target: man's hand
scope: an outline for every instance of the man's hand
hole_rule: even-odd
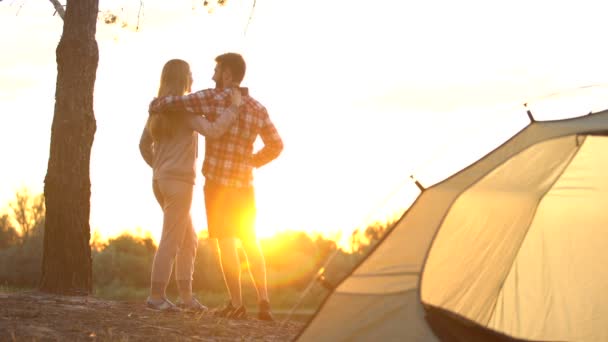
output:
[[[149,111],[148,109],[149,115],[160,114],[160,111],[156,109],[159,98],[155,98],[150,102],[149,107]]]

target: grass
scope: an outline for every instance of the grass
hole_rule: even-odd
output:
[[[141,301],[143,302],[148,295],[150,289],[146,288],[136,288],[125,286],[121,286],[113,284],[108,286],[102,287],[94,287],[93,294],[95,297],[112,300],[135,301]]]
[[[138,301],[144,301],[149,292],[149,288],[135,288],[131,287],[110,285],[105,287],[98,287],[94,289],[94,296],[105,299],[115,300]],[[273,309],[285,311],[290,309],[300,301],[301,291],[289,288],[283,289],[271,289],[269,294]],[[223,306],[229,298],[226,292],[195,291],[194,294],[201,302],[210,307],[216,307]],[[316,309],[323,299],[321,295],[313,291],[303,298],[300,304],[300,309],[307,310],[312,310]],[[243,297],[244,303],[248,309],[257,310],[256,296],[254,291],[243,288]],[[169,299],[177,298],[177,293],[168,290],[168,294]]]
[[[32,288],[22,288],[11,286],[7,284],[0,284],[0,293],[16,293],[18,292],[32,290]]]
[[[301,302],[297,309],[291,312],[300,299],[302,292],[289,288],[284,289],[271,289],[270,294],[273,314],[277,320],[282,321],[291,313],[290,320],[293,321],[306,322],[315,311],[324,297],[312,290]],[[93,294],[95,297],[110,300],[116,300],[143,303],[148,295],[149,288],[137,288],[115,285],[111,285],[104,287],[96,287]],[[226,302],[228,297],[225,292],[196,291],[195,295],[202,303],[211,308],[222,307]],[[252,313],[257,312],[256,296],[253,290],[244,288],[243,298],[248,311]],[[0,293],[15,293],[25,291],[33,290],[33,288],[14,287],[7,284],[0,284]],[[177,294],[169,293],[169,297],[173,299],[177,298]]]
[[[270,290],[269,295],[271,299],[272,309],[274,315],[277,320],[283,320],[291,313],[290,320],[295,321],[306,322],[317,309],[328,292],[322,289],[316,288],[302,298],[302,291],[292,288],[275,288]],[[149,288],[135,288],[115,285],[94,289],[94,296],[105,299],[113,300],[134,301],[144,302],[149,292]],[[225,291],[214,292],[208,291],[195,291],[194,295],[205,305],[211,308],[216,308],[224,306],[229,297]],[[243,285],[243,299],[248,312],[257,313],[256,293],[246,282]],[[168,297],[172,300],[177,299],[177,294],[169,290]],[[299,303],[299,304],[292,314],[292,310]]]
[[[309,293],[304,294],[302,290],[288,287],[274,288],[269,289],[269,294],[271,301],[273,311],[289,312],[294,306],[298,305],[298,311],[304,311],[308,312],[316,310],[328,293],[326,290],[315,287]],[[93,296],[104,299],[126,301],[137,301],[144,302],[149,293],[149,287],[131,287],[118,283],[114,283],[106,286],[94,286],[93,292]],[[223,306],[229,297],[226,291],[195,290],[194,295],[203,303],[211,308]],[[254,288],[247,282],[243,282],[243,297],[244,303],[248,310],[255,311],[257,310],[256,294]],[[24,291],[34,290],[36,288],[28,287],[19,287],[5,283],[0,285],[0,293],[14,293]],[[169,287],[167,296],[171,299],[177,299],[176,289]]]

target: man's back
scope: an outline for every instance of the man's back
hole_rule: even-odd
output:
[[[242,187],[251,186],[253,182],[253,175],[252,171],[254,167],[260,167],[275,159],[281,152],[283,148],[283,143],[280,136],[271,120],[265,107],[251,96],[244,96],[239,116],[231,128],[218,139],[206,139],[205,158],[203,165],[203,174],[206,179],[225,186]],[[264,143],[263,147],[254,154],[253,150],[255,141],[259,134]]]

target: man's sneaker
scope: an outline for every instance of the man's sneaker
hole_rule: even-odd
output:
[[[180,298],[176,303],[177,306],[181,309],[185,311],[194,312],[207,312],[208,308],[204,305],[199,302],[196,298],[192,297],[191,301],[190,302],[185,304],[186,303],[181,302]]]
[[[268,321],[274,321],[274,319],[271,313],[270,308],[270,303],[264,300],[259,302],[258,309],[258,318],[259,320]]]
[[[213,314],[217,317],[228,317],[229,314],[236,309],[232,304],[230,300],[227,303],[224,308],[218,310]]]
[[[231,319],[245,319],[247,318],[247,314],[246,309],[243,304],[241,306],[233,310],[227,317]]]
[[[146,304],[147,308],[158,311],[174,312],[178,312],[182,310],[165,298],[161,300],[152,300],[149,296],[146,301]]]
[[[232,305],[231,301],[228,301],[228,302],[225,307],[215,312],[215,316],[218,317],[223,317],[233,319],[245,319],[246,317],[246,310],[244,306],[242,304],[241,306],[237,308]]]

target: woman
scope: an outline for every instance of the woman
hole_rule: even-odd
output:
[[[197,236],[193,226],[190,214],[194,184],[196,175],[196,162],[199,133],[209,138],[218,137],[225,133],[237,117],[241,99],[240,92],[232,90],[231,104],[218,118],[215,122],[211,122],[201,116],[188,113],[150,113],[142,134],[139,147],[143,158],[153,169],[153,188],[154,194],[163,211],[163,225],[161,239],[152,265],[150,294],[146,302],[148,307],[157,310],[180,310],[167,299],[165,293],[175,259],[175,273],[180,299],[185,309],[203,311],[208,309],[192,297],[192,277],[197,246]],[[191,91],[192,78],[188,62],[174,58],[166,63],[162,71],[158,96],[183,96]]]

